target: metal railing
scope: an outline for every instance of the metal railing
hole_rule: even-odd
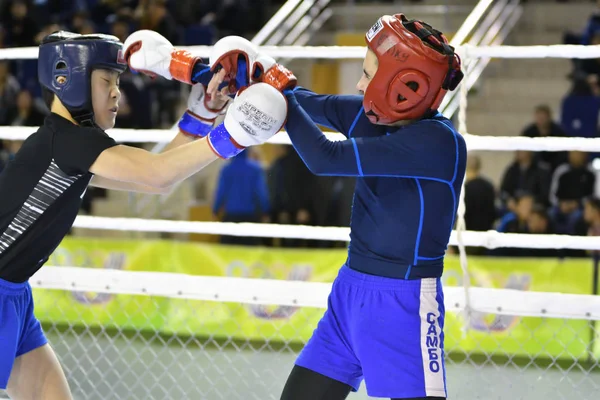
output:
[[[450,42],[452,46],[458,46],[466,44],[474,46],[480,46],[501,45],[521,17],[523,10],[519,0],[481,0]],[[490,62],[489,58],[464,60],[464,70],[468,72],[461,85],[467,85],[467,91],[472,88]],[[452,117],[458,108],[460,99],[460,86],[454,91],[447,93],[440,107],[440,111],[448,118]],[[492,3],[493,5],[489,11],[487,10]]]

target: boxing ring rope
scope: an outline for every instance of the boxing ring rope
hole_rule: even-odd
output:
[[[98,292],[139,294],[238,302],[303,305],[313,307],[324,307],[330,285],[321,283],[260,280],[244,278],[220,278],[144,272],[114,271],[48,266],[41,269],[30,281],[34,287],[68,290],[75,288]],[[446,287],[445,292],[449,311],[462,311],[466,309],[502,314],[587,319],[600,319],[600,297],[589,295],[570,295],[555,293],[534,293],[503,289]],[[212,222],[169,221],[80,216],[76,220],[74,226],[80,228],[156,232],[198,233],[240,236],[274,237],[348,241],[349,228],[266,224],[240,224]],[[560,235],[529,235],[492,232],[473,232],[464,230],[464,201],[461,196],[457,224],[458,230],[452,232],[450,244],[459,246],[463,255],[465,246],[537,248],[558,248],[600,250],[600,239],[593,237],[580,237]],[[548,151],[580,150],[589,152],[600,151],[600,138],[538,138],[481,136],[467,133],[466,118],[467,92],[461,89],[461,110],[458,124],[470,150],[511,151],[515,150]],[[464,60],[475,58],[600,58],[600,46],[555,45],[551,46],[503,46],[475,47],[466,45],[456,49]],[[366,47],[316,46],[289,46],[271,47],[267,46],[262,49],[273,57],[316,59],[363,59]],[[168,142],[175,135],[175,130],[137,130],[113,129],[108,133],[119,142]],[[37,57],[37,48],[0,49],[0,59],[32,59]],[[0,139],[23,140],[35,130],[30,127],[0,127]],[[193,46],[188,48],[203,57],[208,57],[210,46]],[[272,138],[271,143],[291,144],[284,131]],[[343,139],[342,134],[326,133],[331,140]]]

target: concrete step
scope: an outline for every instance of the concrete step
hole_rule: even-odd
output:
[[[522,27],[528,25],[524,17],[522,17],[510,34],[505,44],[520,46],[525,45],[547,45],[562,44],[563,42],[564,29],[559,29],[557,30],[543,26],[539,26],[532,30]]]
[[[520,134],[524,127],[532,122],[532,109],[522,110],[518,112],[501,110],[472,110],[467,107],[467,127],[469,133],[485,136],[515,136]]]
[[[485,95],[489,95],[495,97],[503,97],[507,102],[517,97],[532,98],[548,98],[561,97],[565,95],[569,88],[569,82],[565,79],[557,80],[559,79],[549,81],[545,79],[531,78],[509,78],[497,76],[485,79],[481,83],[481,90]]]
[[[409,18],[414,18],[423,20],[443,32],[455,32],[461,25],[473,7],[458,4],[458,10],[456,4],[452,1],[453,12],[449,13],[439,12],[444,8],[438,4],[429,4],[434,8],[423,7],[423,6],[403,4],[399,10],[399,4],[372,4],[368,3],[364,4],[356,4],[349,8],[346,4],[336,4],[329,7],[333,12],[332,16],[321,29],[331,31],[366,31],[374,24],[377,19],[383,15],[392,15],[402,11]]]
[[[584,28],[588,18],[597,8],[595,2],[544,3],[534,2],[524,5],[524,12],[519,25],[523,29],[527,29],[534,30],[538,27],[542,27],[546,30],[551,30],[562,31],[567,30],[580,31]]]

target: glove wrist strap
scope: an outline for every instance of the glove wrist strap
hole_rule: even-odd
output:
[[[211,130],[207,137],[209,144],[214,152],[220,157],[225,159],[233,157],[242,152],[245,148],[237,143],[233,139],[225,127],[225,123],[222,123],[215,128]]]
[[[201,138],[206,136],[210,132],[212,128],[212,122],[215,120],[204,120],[199,117],[193,115],[188,111],[186,111],[178,122],[178,126],[180,130],[184,133],[192,136],[196,136]]]
[[[172,58],[170,63],[169,70],[171,74],[172,78],[184,83],[191,84],[192,74],[195,65],[198,58],[194,56],[189,52],[185,50],[174,50],[171,55]]]

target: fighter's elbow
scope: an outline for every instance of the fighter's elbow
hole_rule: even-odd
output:
[[[328,163],[323,160],[314,160],[310,162],[305,162],[305,164],[309,170],[312,174],[320,176],[321,175],[329,175],[331,172],[331,167]]]

